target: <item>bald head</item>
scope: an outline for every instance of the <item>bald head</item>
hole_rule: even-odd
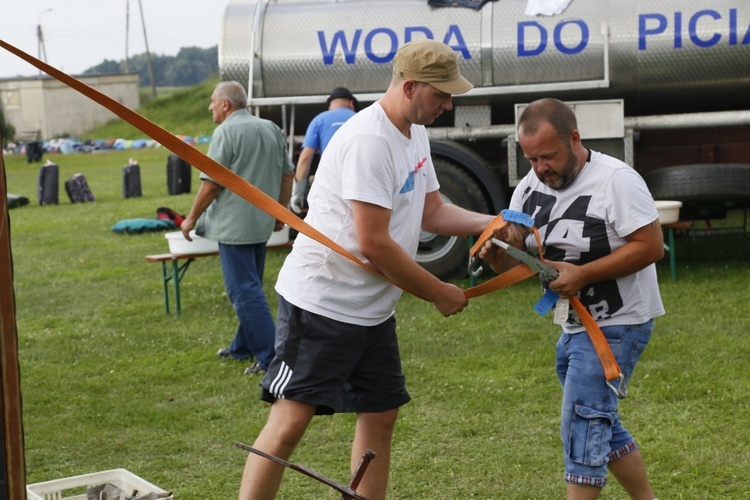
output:
[[[215,90],[215,94],[218,99],[224,100],[228,100],[233,109],[242,109],[247,107],[247,95],[242,85],[235,81],[226,81],[218,84]]]
[[[218,83],[211,96],[211,101],[208,109],[212,114],[213,122],[220,124],[235,111],[246,109],[247,105],[247,95],[243,87],[238,82],[232,81]]]

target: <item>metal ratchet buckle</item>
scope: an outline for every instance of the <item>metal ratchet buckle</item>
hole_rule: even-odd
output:
[[[618,398],[618,399],[622,399],[626,398],[628,394],[628,390],[625,384],[624,374],[621,373],[619,377],[619,382],[617,387],[609,380],[606,381],[607,385],[612,389]]]
[[[535,272],[539,274],[543,281],[551,281],[555,279],[559,276],[559,272],[554,268],[533,256],[511,245],[496,238],[491,238],[492,243],[501,247],[504,248],[507,253],[517,260],[527,265]]]
[[[474,270],[475,263],[479,260],[477,256],[470,256],[468,263],[468,274],[473,277],[478,277],[483,272],[483,268],[481,265]]]

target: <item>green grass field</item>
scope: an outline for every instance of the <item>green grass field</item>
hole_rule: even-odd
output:
[[[169,250],[163,233],[118,236],[110,228],[121,219],[156,216],[156,209],[164,205],[184,214],[192,203],[198,180],[194,170],[192,194],[168,196],[166,184],[166,149],[46,156],[60,165],[60,205],[36,205],[37,164],[27,164],[22,156],[6,157],[8,191],[30,197],[31,205],[10,211],[22,385],[28,484],[123,467],[184,499],[235,499],[246,454],[233,445],[238,441],[251,444],[266,420],[269,407],[259,401],[258,378],[243,376],[243,363],[218,361],[214,352],[230,342],[237,322],[224,292],[218,258],[199,259],[192,264],[182,284],[182,316],[165,315],[159,265],[146,262],[143,256]],[[553,366],[557,330],[550,317],[540,318],[530,309],[538,296],[538,286],[532,280],[472,301],[466,312],[447,319],[421,300],[405,295],[397,310],[404,367],[413,401],[402,409],[394,440],[390,495],[393,499],[541,499],[565,497],[558,427],[559,389]],[[658,264],[660,284],[668,315],[660,319],[621,408],[624,421],[640,442],[653,484],[661,499],[750,499],[747,361],[750,357],[748,298],[750,293],[749,238],[729,234],[677,240],[678,281],[670,281],[667,259]],[[355,419],[349,415],[316,418],[292,460],[343,483],[349,481],[348,452]],[[279,499],[339,498],[332,490],[293,471],[287,471]],[[121,198],[121,170],[131,156],[140,163],[144,197],[128,200]],[[61,183],[75,172],[84,173],[97,200],[92,204],[70,204]],[[265,282],[272,311],[277,303],[272,284],[288,250],[269,251]],[[614,479],[600,498],[627,498]],[[735,225],[742,214],[732,212],[723,225]]]

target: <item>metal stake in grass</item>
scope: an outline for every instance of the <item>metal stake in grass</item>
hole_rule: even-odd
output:
[[[323,483],[329,486],[342,494],[342,500],[367,500],[367,498],[357,493],[356,489],[360,482],[371,460],[375,457],[375,453],[369,449],[365,450],[355,471],[347,487],[322,475],[311,469],[300,465],[293,464],[278,457],[271,455],[237,441],[236,446],[246,451],[250,452],[294,470]]]

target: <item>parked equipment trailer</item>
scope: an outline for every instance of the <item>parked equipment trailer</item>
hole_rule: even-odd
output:
[[[560,15],[527,15],[527,0],[492,0],[477,8],[430,6],[427,0],[229,0],[218,50],[221,80],[237,80],[248,89],[252,110],[277,122],[288,134],[293,151],[313,116],[324,109],[326,97],[335,86],[346,86],[365,104],[379,98],[388,86],[396,48],[412,39],[433,38],[446,42],[456,50],[462,72],[476,88],[454,99],[454,107],[429,128],[434,160],[443,195],[451,202],[478,211],[496,213],[507,205],[511,191],[530,168],[515,142],[515,119],[524,104],[540,97],[555,97],[575,105],[585,144],[625,160],[643,175],[656,198],[683,201],[682,219],[723,218],[730,207],[750,207],[750,4],[737,0],[572,0]],[[417,258],[423,266],[442,278],[466,272],[467,241],[424,233]]]

